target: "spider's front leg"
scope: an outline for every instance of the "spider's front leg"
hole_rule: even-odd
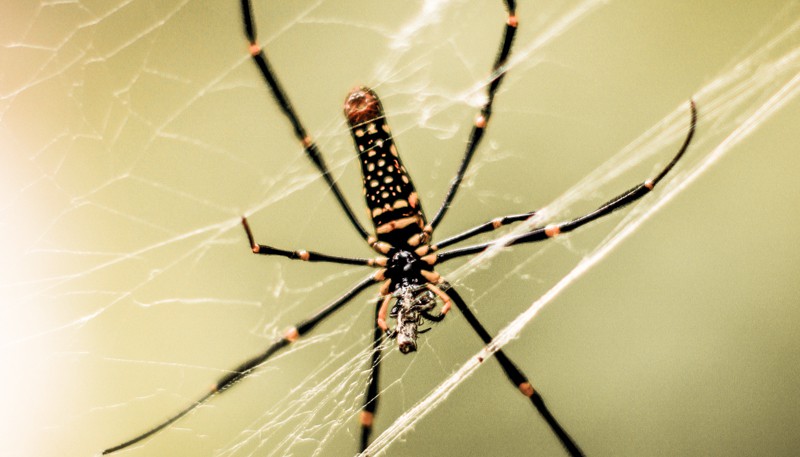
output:
[[[185,416],[199,406],[203,405],[210,399],[228,389],[251,373],[273,356],[313,329],[367,288],[377,282],[377,273],[364,279],[343,295],[311,316],[286,330],[282,336],[276,340],[260,353],[242,362],[227,372],[213,383],[212,387],[196,400],[189,404],[183,409],[144,432],[122,443],[106,449],[101,454],[108,455],[129,447],[154,435],[166,428]]]
[[[362,453],[369,444],[370,438],[373,428],[374,417],[376,413],[379,400],[378,394],[381,356],[381,344],[383,340],[384,331],[378,326],[377,317],[383,299],[378,299],[376,306],[376,318],[373,330],[373,344],[368,385],[360,417],[361,431],[360,449]]]
[[[572,457],[580,457],[584,455],[581,449],[548,409],[541,395],[536,391],[527,377],[505,353],[502,349],[498,349],[494,355],[508,380],[525,396],[529,399],[540,415],[545,421],[564,447]],[[454,288],[449,287],[448,291],[454,302],[469,324],[485,345],[489,345],[493,339],[492,335],[486,330]]]

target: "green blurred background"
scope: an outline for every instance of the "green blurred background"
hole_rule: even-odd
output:
[[[259,241],[281,247],[359,256],[370,255],[305,157],[247,55],[237,2],[184,1],[83,2],[70,3],[6,2],[0,30],[0,221],[3,230],[0,278],[2,362],[0,454],[7,456],[91,456],[142,431],[197,398],[213,380],[266,345],[285,328],[342,293],[366,273],[361,269],[250,256],[238,217],[247,213]],[[550,304],[507,348],[588,456],[797,455],[800,418],[799,245],[793,241],[800,212],[796,135],[800,103],[792,98],[603,261]],[[798,1],[760,1],[738,8],[729,1],[520,2],[520,27],[510,72],[498,96],[492,124],[461,192],[436,234],[441,238],[497,216],[539,208],[552,202],[671,112],[679,113],[670,125],[685,130],[687,99],[725,75],[754,50],[779,37],[784,44],[759,56],[759,63],[791,55],[789,77],[758,64],[741,70],[764,83],[757,96],[722,116],[714,103],[748,87],[697,96],[700,113],[696,141],[677,174],[699,165],[756,107],[799,72],[795,56],[800,36],[786,31],[798,18]],[[341,112],[344,95],[355,84],[368,84],[381,94],[401,152],[431,217],[456,169],[506,19],[501,2],[321,1],[255,2],[260,38],[304,122],[319,144],[352,205],[363,215],[359,171]],[[354,455],[375,295],[364,293],[308,339],[172,427],[122,455]],[[542,421],[490,361],[385,452],[389,456],[566,455]],[[623,222],[623,213],[547,245],[519,247],[462,271],[456,261],[437,270],[452,280],[488,328],[498,331],[552,286]],[[418,354],[387,353],[377,434],[427,394],[481,347],[456,311],[422,338]],[[555,220],[582,214],[652,173],[678,147],[680,132],[630,170],[565,207]],[[562,34],[547,35],[549,28],[572,16]]]

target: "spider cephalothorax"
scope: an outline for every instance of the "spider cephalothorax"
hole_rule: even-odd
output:
[[[430,267],[423,263],[417,254],[413,252],[404,250],[396,250],[391,257],[387,260],[386,269],[384,274],[391,282],[391,286],[389,292],[394,293],[401,289],[422,286],[426,281],[423,275],[422,271],[430,271]]]
[[[436,304],[437,293],[428,278],[435,279],[438,275],[430,270],[430,266],[423,262],[415,252],[402,250],[396,250],[388,260],[383,274],[387,279],[385,286],[385,296],[378,314],[378,324],[391,338],[396,338],[399,351],[405,354],[416,350],[416,341],[418,333],[424,333],[418,328],[426,319],[437,322],[442,319],[447,310],[444,306],[441,314],[435,315],[431,313]],[[387,311],[393,298],[395,303],[388,315],[396,320],[394,329],[390,331],[386,319]],[[449,309],[449,296],[445,302],[445,306]]]

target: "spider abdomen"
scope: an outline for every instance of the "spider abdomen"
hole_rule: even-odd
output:
[[[373,90],[363,87],[357,87],[350,92],[345,103],[345,112],[361,163],[363,182],[363,188],[369,215],[373,222],[377,238],[399,248],[416,246],[425,239],[424,232],[426,221],[418,196],[412,181],[399,156],[380,101]]]

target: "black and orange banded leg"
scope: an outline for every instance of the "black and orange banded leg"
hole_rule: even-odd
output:
[[[374,267],[384,267],[386,264],[386,258],[355,258],[330,255],[313,251],[297,250],[287,250],[256,243],[246,217],[242,217],[242,224],[245,230],[253,254],[283,256],[295,260],[301,260],[311,262],[323,262],[352,265],[360,265]]]
[[[496,218],[451,237],[436,243],[432,243],[429,247],[430,251],[435,251],[456,243],[460,242],[486,232],[490,232],[504,226],[512,223],[526,220],[537,213],[533,210],[532,212],[514,215],[510,215]]]
[[[508,357],[500,348],[494,355],[501,366],[507,378],[524,396],[528,397],[535,408],[548,425],[571,456],[576,457],[584,455],[579,447],[547,408],[541,395],[537,392],[524,374]],[[493,338],[474,315],[456,290],[450,287],[447,292],[469,324],[482,340],[487,346]]]
[[[135,437],[118,445],[104,450],[101,454],[106,455],[126,448],[139,442],[164,429],[207,401],[213,396],[222,392],[245,377],[275,354],[289,345],[310,331],[319,324],[350,301],[365,289],[377,282],[375,275],[370,275],[340,297],[320,310],[315,314],[285,331],[284,335],[270,345],[262,352],[241,363],[216,381],[207,392],[183,409],[154,427]]]
[[[381,346],[383,339],[384,331],[378,325],[377,320],[383,300],[382,298],[377,300],[376,309],[376,318],[373,322],[374,327],[373,332],[373,343],[370,367],[370,373],[367,390],[364,399],[364,405],[360,415],[361,431],[360,452],[362,452],[368,447],[373,427],[374,418],[376,413],[379,399],[378,393],[381,357]]]
[[[486,128],[490,119],[495,95],[507,71],[506,64],[511,52],[513,42],[518,26],[518,20],[515,12],[516,4],[515,0],[505,0],[506,8],[508,15],[504,34],[495,60],[492,68],[491,79],[487,87],[487,95],[486,100],[474,122],[461,163],[456,175],[451,182],[446,195],[438,211],[429,224],[431,231],[440,223],[453,200],[474,154],[482,139]]]
[[[365,241],[369,235],[356,217],[340,190],[316,145],[306,131],[290,102],[274,71],[270,65],[263,48],[257,42],[256,30],[250,0],[241,0],[241,4],[245,34],[249,43],[249,51],[269,88],[273,97],[286,117],[292,125],[294,134],[301,144],[306,154],[320,172],[353,226]]]
[[[672,159],[656,176],[641,183],[613,198],[593,211],[589,213],[569,221],[537,228],[511,238],[505,245],[510,246],[525,243],[543,241],[571,231],[609,214],[638,200],[650,192],[669,172],[681,158],[687,149],[694,135],[697,117],[697,113],[694,100],[690,100],[691,119],[689,131],[680,149]],[[430,265],[439,264],[451,259],[467,255],[476,254],[492,246],[495,242],[489,242],[430,255],[422,258]]]

